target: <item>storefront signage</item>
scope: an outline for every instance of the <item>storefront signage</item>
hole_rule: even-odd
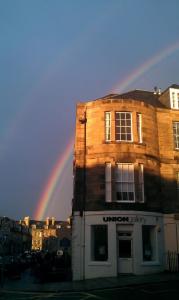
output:
[[[104,218],[103,216],[103,221],[106,222],[111,222],[126,223],[145,223],[145,218],[140,216],[105,216]]]

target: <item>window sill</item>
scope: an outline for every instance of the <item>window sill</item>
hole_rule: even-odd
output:
[[[160,264],[160,262],[158,261],[145,261],[147,262],[142,262],[142,264],[140,265],[145,266],[159,266]]]
[[[113,203],[114,205],[114,203],[121,204],[126,204],[124,203],[128,204],[130,203],[131,204],[145,204],[145,201],[105,201],[105,203],[109,204]]]
[[[104,141],[103,139],[103,144],[131,144],[139,146],[146,146],[146,143],[142,142],[128,141],[121,141],[115,140],[117,141],[113,140],[115,141],[110,140],[112,141]]]
[[[110,265],[112,264],[107,261],[93,261],[89,263],[88,262],[88,266],[112,266]]]

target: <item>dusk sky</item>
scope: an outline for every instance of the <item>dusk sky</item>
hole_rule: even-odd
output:
[[[44,210],[43,217],[52,216],[59,220],[64,220],[71,214],[72,186],[72,155],[67,157],[68,148],[74,134],[76,102],[92,100],[113,92],[118,93],[134,89],[143,89],[152,91],[155,85],[163,90],[174,83],[179,84],[179,0],[0,0],[0,216],[7,216],[14,219],[19,219],[28,215],[33,219],[37,214],[37,208],[44,193],[48,193],[47,186],[52,183],[48,204]],[[57,178],[52,180],[52,176],[55,172],[57,164],[61,168],[60,160],[64,160],[63,173]]]

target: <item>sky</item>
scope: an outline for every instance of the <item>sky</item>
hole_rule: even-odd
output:
[[[174,83],[179,84],[179,20],[178,16],[179,0],[0,0],[0,216],[7,216],[13,219],[21,219],[26,216],[42,219],[48,216],[53,216],[58,220],[66,220],[71,213],[71,202],[73,195],[73,178],[72,169],[76,106],[77,102],[92,100],[106,95],[112,92],[118,93],[135,89],[142,89],[152,91],[156,85],[163,90]]]

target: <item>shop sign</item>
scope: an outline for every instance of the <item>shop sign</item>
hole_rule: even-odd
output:
[[[125,223],[145,223],[145,218],[140,216],[105,216],[104,218],[103,216],[103,221],[106,222],[110,222]]]

